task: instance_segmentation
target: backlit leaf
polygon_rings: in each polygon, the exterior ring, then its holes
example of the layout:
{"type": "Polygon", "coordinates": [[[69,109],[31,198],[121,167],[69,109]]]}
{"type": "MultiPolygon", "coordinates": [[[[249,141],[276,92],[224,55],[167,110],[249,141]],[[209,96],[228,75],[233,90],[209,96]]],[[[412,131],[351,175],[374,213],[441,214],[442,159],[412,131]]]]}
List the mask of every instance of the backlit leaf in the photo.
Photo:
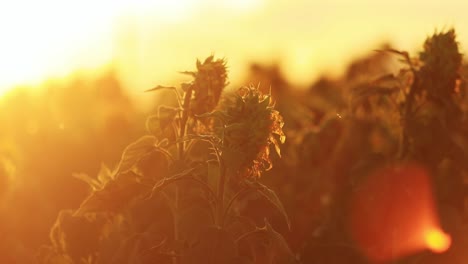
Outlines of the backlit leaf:
{"type": "Polygon", "coordinates": [[[108,182],[105,185],[102,189],[93,191],[82,203],[79,208],[75,213],[77,216],[87,212],[118,212],[118,211],[137,197],[142,195],[150,191],[151,188],[139,182],[139,176],[132,172],[118,174],[115,179],[108,182]]]}
{"type": "Polygon", "coordinates": [[[142,137],[133,143],[130,144],[124,151],[118,166],[116,170],[116,174],[123,173],[127,172],[132,169],[135,164],[144,156],[148,154],[152,151],[156,149],[156,145],[157,141],[156,137],[147,135],[142,137]]]}
{"type": "Polygon", "coordinates": [[[283,216],[290,230],[291,226],[290,220],[282,203],[276,193],[272,190],[266,186],[258,182],[255,182],[251,183],[251,188],[252,188],[274,206],[283,216]]]}

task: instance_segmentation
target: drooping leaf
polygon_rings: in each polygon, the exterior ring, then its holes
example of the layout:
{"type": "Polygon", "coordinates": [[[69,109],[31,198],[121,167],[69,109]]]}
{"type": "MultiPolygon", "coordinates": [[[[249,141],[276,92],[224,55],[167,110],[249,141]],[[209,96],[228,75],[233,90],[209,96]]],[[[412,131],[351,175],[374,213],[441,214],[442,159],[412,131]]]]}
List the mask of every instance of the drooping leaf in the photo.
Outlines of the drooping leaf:
{"type": "Polygon", "coordinates": [[[146,123],[146,127],[147,131],[156,136],[160,138],[168,137],[171,131],[167,129],[174,121],[177,115],[181,110],[180,108],[172,107],[161,105],[158,109],[157,114],[151,116],[147,118],[146,123]]]}
{"type": "Polygon", "coordinates": [[[226,115],[224,112],[218,110],[214,110],[214,111],[209,112],[197,115],[195,115],[195,117],[200,118],[215,118],[219,120],[223,121],[226,115]]]}
{"type": "Polygon", "coordinates": [[[197,72],[191,71],[181,71],[178,73],[182,74],[187,75],[194,77],[196,77],[197,72]]]}
{"type": "Polygon", "coordinates": [[[155,87],[147,90],[145,90],[145,92],[149,92],[161,90],[167,89],[172,90],[176,90],[176,87],[169,86],[165,86],[159,85],[155,87]]]}
{"type": "Polygon", "coordinates": [[[271,260],[271,263],[296,263],[296,257],[293,253],[291,249],[289,248],[288,244],[284,238],[280,233],[276,232],[265,218],[265,228],[268,233],[270,239],[270,243],[268,253],[268,259],[271,260]]]}
{"type": "Polygon", "coordinates": [[[163,132],[160,126],[159,118],[160,117],[156,114],[148,117],[147,117],[145,125],[146,129],[150,134],[158,136],[162,134],[163,132]]]}
{"type": "Polygon", "coordinates": [[[101,183],[96,179],[92,177],[85,173],[73,173],[72,176],[87,183],[91,188],[93,190],[97,190],[101,188],[102,188],[101,183]]]}
{"type": "Polygon", "coordinates": [[[214,199],[216,198],[216,196],[214,192],[208,184],[190,175],[196,169],[194,168],[190,168],[176,175],[169,177],[164,178],[154,185],[149,198],[150,198],[157,193],[166,187],[172,184],[183,181],[187,181],[195,183],[214,199]]]}
{"type": "Polygon", "coordinates": [[[93,191],[82,203],[79,209],[74,213],[77,215],[81,215],[87,212],[118,212],[123,207],[141,195],[143,195],[150,191],[150,187],[141,183],[138,175],[130,171],[118,174],[116,178],[106,183],[102,189],[93,191]]]}
{"type": "Polygon", "coordinates": [[[256,230],[257,226],[253,219],[250,218],[246,216],[238,215],[233,215],[229,217],[228,221],[226,221],[225,229],[233,235],[233,237],[239,237],[246,233],[256,230]]]}
{"type": "Polygon", "coordinates": [[[123,153],[120,161],[118,166],[116,170],[116,174],[125,173],[131,170],[134,165],[143,157],[148,154],[152,151],[156,149],[156,145],[157,141],[156,137],[147,135],[142,137],[133,143],[127,146],[123,153]]]}
{"type": "Polygon", "coordinates": [[[281,201],[275,192],[266,186],[256,181],[252,183],[250,183],[251,187],[249,188],[252,188],[259,194],[274,206],[281,214],[284,218],[290,230],[291,226],[290,220],[284,207],[281,201]]]}
{"type": "Polygon", "coordinates": [[[84,173],[73,173],[72,176],[85,182],[90,186],[93,191],[102,189],[107,182],[113,179],[113,175],[111,170],[104,164],[102,162],[100,170],[98,173],[97,179],[90,176],[84,173]]]}
{"type": "Polygon", "coordinates": [[[161,128],[164,129],[170,124],[173,122],[175,117],[181,110],[180,108],[170,107],[162,105],[158,108],[158,112],[161,128]]]}
{"type": "Polygon", "coordinates": [[[191,161],[194,162],[206,163],[209,159],[215,158],[215,154],[214,154],[212,149],[213,143],[208,141],[209,140],[202,139],[200,140],[196,140],[190,141],[188,145],[187,146],[186,152],[191,161]]]}
{"type": "Polygon", "coordinates": [[[405,51],[400,51],[395,49],[389,48],[381,50],[375,50],[378,52],[388,52],[394,54],[395,54],[402,57],[405,61],[410,62],[410,60],[409,53],[405,51]]]}
{"type": "Polygon", "coordinates": [[[98,173],[97,177],[98,181],[102,184],[102,186],[109,181],[115,178],[114,177],[114,176],[111,169],[103,163],[101,163],[101,167],[98,173]]]}
{"type": "Polygon", "coordinates": [[[379,86],[388,87],[400,86],[401,85],[400,80],[398,77],[393,74],[386,74],[384,75],[379,77],[373,81],[372,80],[372,84],[379,86]]]}
{"type": "Polygon", "coordinates": [[[134,171],[145,179],[146,182],[153,183],[169,175],[170,154],[165,152],[160,148],[157,148],[141,158],[134,167],[134,171]]]}
{"type": "Polygon", "coordinates": [[[265,218],[265,226],[261,228],[257,228],[256,230],[249,232],[240,237],[237,241],[238,247],[242,246],[238,243],[244,243],[248,241],[252,242],[254,258],[256,263],[275,264],[289,264],[298,263],[297,259],[284,238],[281,234],[274,230],[270,224],[265,218]]]}

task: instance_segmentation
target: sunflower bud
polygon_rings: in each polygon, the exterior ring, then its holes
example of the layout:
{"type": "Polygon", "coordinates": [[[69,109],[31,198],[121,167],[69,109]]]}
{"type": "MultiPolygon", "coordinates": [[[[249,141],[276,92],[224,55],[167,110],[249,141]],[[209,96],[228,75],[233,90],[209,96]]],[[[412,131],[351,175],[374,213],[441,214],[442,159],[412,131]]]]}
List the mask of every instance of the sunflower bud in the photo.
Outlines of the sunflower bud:
{"type": "Polygon", "coordinates": [[[216,107],[223,89],[227,86],[227,75],[226,62],[222,59],[214,60],[213,56],[207,57],[203,63],[197,60],[197,72],[192,73],[195,78],[192,85],[194,93],[191,105],[191,110],[193,114],[198,115],[210,112],[216,107]]]}
{"type": "Polygon", "coordinates": [[[256,87],[242,87],[235,93],[227,95],[222,101],[219,106],[222,113],[224,126],[223,132],[223,143],[222,156],[227,167],[237,172],[240,177],[259,177],[263,171],[269,170],[272,166],[270,158],[270,147],[274,146],[277,153],[280,155],[280,144],[285,142],[285,136],[282,129],[284,123],[282,118],[278,111],[274,110],[270,96],[262,94],[256,87]]]}
{"type": "Polygon", "coordinates": [[[424,46],[424,51],[420,53],[419,57],[423,64],[420,70],[420,75],[422,84],[421,88],[427,91],[429,95],[434,97],[449,98],[455,91],[458,75],[462,61],[462,56],[459,52],[455,31],[452,29],[445,33],[436,33],[425,41],[424,46]]]}

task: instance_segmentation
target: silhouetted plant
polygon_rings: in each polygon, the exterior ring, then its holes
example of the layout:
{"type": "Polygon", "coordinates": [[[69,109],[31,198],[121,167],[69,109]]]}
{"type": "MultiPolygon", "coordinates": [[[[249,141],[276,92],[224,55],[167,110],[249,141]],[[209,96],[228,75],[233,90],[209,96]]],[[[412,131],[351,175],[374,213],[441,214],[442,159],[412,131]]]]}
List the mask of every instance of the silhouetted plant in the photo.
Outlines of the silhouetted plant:
{"type": "Polygon", "coordinates": [[[148,91],[172,90],[179,104],[170,106],[160,105],[157,114],[148,118],[146,125],[149,133],[129,145],[123,152],[122,157],[116,169],[111,170],[104,166],[96,178],[81,174],[74,175],[90,184],[92,191],[77,210],[61,212],[51,232],[52,245],[42,247],[39,254],[40,263],[265,263],[295,263],[296,259],[284,239],[265,218],[263,227],[259,227],[246,213],[245,207],[251,200],[264,199],[273,205],[285,218],[285,223],[290,224],[286,212],[275,192],[257,180],[263,172],[271,168],[270,151],[271,146],[280,154],[280,144],[286,140],[282,130],[283,122],[281,116],[273,107],[270,95],[262,94],[256,87],[245,87],[221,95],[227,83],[225,60],[216,60],[212,56],[203,61],[196,61],[197,71],[183,73],[194,77],[192,82],[182,84],[181,88],[158,86],[148,91]]]}

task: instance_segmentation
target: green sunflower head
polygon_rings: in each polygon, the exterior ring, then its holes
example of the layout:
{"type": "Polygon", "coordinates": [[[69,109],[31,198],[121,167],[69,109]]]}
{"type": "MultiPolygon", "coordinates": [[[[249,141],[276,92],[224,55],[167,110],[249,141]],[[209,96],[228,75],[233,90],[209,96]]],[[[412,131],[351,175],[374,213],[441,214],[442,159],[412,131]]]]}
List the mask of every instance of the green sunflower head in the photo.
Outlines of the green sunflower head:
{"type": "Polygon", "coordinates": [[[219,105],[219,109],[223,115],[224,130],[221,131],[223,140],[222,157],[227,167],[235,171],[238,176],[245,178],[256,178],[260,177],[261,173],[272,168],[272,163],[270,157],[270,148],[273,147],[280,156],[280,144],[284,143],[285,137],[282,128],[284,124],[282,116],[274,108],[270,95],[262,94],[256,87],[242,87],[234,93],[226,95],[219,105]]]}
{"type": "Polygon", "coordinates": [[[446,32],[437,33],[426,39],[424,46],[424,50],[419,54],[419,58],[423,65],[420,70],[421,79],[423,86],[422,88],[432,95],[437,97],[441,96],[446,97],[450,95],[454,92],[456,86],[456,82],[462,62],[462,55],[459,51],[455,31],[452,29],[446,32]]]}
{"type": "Polygon", "coordinates": [[[202,61],[197,60],[196,65],[198,71],[189,73],[194,77],[193,86],[193,100],[191,104],[191,112],[196,115],[204,114],[213,110],[219,102],[220,96],[223,90],[227,85],[227,69],[225,59],[219,59],[215,60],[213,55],[202,61]]]}

